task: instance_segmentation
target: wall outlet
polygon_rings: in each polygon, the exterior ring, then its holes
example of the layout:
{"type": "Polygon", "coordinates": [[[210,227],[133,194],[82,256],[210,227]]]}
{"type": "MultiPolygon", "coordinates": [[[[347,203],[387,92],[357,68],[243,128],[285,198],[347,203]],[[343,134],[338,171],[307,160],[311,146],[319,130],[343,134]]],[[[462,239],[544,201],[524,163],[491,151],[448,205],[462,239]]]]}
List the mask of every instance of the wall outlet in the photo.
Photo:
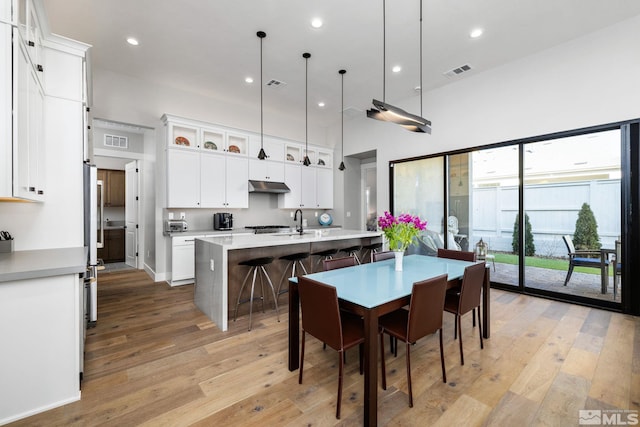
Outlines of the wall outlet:
{"type": "Polygon", "coordinates": [[[294,212],[290,212],[290,217],[293,218],[294,216],[294,212]]]}
{"type": "Polygon", "coordinates": [[[346,217],[350,217],[351,216],[351,212],[349,211],[346,212],[346,217]]]}
{"type": "Polygon", "coordinates": [[[213,271],[214,271],[214,259],[210,259],[210,270],[213,271]]]}
{"type": "Polygon", "coordinates": [[[318,212],[316,212],[318,211],[314,212],[314,216],[317,217],[318,217],[318,212]]]}
{"type": "Polygon", "coordinates": [[[186,216],[185,212],[180,212],[180,219],[185,219],[186,217],[186,216]]]}
{"type": "Polygon", "coordinates": [[[174,214],[173,212],[169,212],[168,214],[168,218],[169,220],[173,220],[174,218],[174,214]]]}

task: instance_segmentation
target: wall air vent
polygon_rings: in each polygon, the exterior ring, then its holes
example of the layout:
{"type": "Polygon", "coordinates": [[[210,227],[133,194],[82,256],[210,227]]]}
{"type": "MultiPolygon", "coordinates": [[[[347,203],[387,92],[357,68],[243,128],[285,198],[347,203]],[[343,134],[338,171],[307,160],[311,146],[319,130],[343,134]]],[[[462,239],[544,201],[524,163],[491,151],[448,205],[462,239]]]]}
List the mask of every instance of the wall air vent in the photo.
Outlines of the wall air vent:
{"type": "Polygon", "coordinates": [[[444,73],[447,77],[453,77],[458,76],[462,74],[471,70],[472,70],[472,66],[468,64],[464,64],[464,65],[455,68],[444,73]]]}
{"type": "Polygon", "coordinates": [[[105,134],[104,137],[104,145],[108,147],[127,149],[128,147],[128,137],[105,134]]]}
{"type": "Polygon", "coordinates": [[[266,82],[266,86],[274,87],[275,88],[280,87],[286,85],[286,83],[285,82],[274,79],[270,79],[270,80],[266,82]]]}

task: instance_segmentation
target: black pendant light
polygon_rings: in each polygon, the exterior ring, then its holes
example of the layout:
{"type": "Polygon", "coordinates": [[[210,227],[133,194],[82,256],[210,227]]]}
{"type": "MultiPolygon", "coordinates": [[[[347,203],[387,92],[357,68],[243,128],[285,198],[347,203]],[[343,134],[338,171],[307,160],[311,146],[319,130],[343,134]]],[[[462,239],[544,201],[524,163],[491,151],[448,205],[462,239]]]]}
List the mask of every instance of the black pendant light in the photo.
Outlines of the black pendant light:
{"type": "Polygon", "coordinates": [[[427,133],[431,134],[431,122],[422,117],[422,0],[420,0],[420,116],[409,113],[400,108],[394,106],[385,102],[386,96],[386,90],[385,86],[386,80],[386,30],[385,26],[386,6],[386,1],[383,0],[383,101],[373,99],[372,102],[375,108],[367,110],[367,117],[379,120],[398,124],[407,129],[414,132],[427,133]]]}
{"type": "Polygon", "coordinates": [[[263,56],[262,54],[263,50],[262,46],[263,40],[266,36],[266,33],[262,31],[258,31],[256,36],[260,38],[260,114],[261,136],[261,147],[257,158],[264,161],[267,157],[263,147],[264,136],[263,127],[263,56]]]}
{"type": "Polygon", "coordinates": [[[338,169],[343,172],[346,168],[344,162],[344,75],[347,71],[343,69],[338,71],[341,76],[341,146],[342,160],[338,169]]]}
{"type": "Polygon", "coordinates": [[[308,156],[308,60],[312,54],[308,53],[303,53],[303,58],[305,58],[305,154],[303,162],[304,166],[310,166],[311,162],[308,156]]]}

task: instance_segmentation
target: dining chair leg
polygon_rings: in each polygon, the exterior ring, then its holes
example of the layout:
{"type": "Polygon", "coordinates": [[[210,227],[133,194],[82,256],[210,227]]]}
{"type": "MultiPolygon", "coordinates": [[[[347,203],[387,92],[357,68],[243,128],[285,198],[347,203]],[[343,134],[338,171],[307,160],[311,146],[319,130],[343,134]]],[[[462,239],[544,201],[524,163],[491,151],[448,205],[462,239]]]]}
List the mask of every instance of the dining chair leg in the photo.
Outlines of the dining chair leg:
{"type": "Polygon", "coordinates": [[[473,327],[476,327],[476,311],[475,307],[472,311],[473,321],[473,327]]]}
{"type": "Polygon", "coordinates": [[[381,330],[380,335],[380,341],[381,363],[381,371],[382,389],[386,391],[386,374],[385,357],[384,338],[384,334],[381,330]]]}
{"type": "Polygon", "coordinates": [[[455,315],[454,332],[454,340],[457,339],[458,325],[458,319],[459,317],[456,313],[455,315]]]}
{"type": "Polygon", "coordinates": [[[406,360],[407,374],[407,378],[409,397],[409,407],[413,407],[412,385],[411,380],[410,354],[410,347],[411,345],[408,341],[406,344],[406,360]]]}
{"type": "Polygon", "coordinates": [[[447,380],[446,379],[446,375],[445,364],[443,348],[443,334],[442,329],[441,327],[439,331],[440,351],[441,361],[443,378],[443,382],[446,384],[447,380]]]}
{"type": "Polygon", "coordinates": [[[336,416],[337,419],[340,419],[341,400],[342,396],[343,374],[344,363],[343,358],[343,351],[338,351],[339,365],[339,371],[338,390],[336,416]]]}
{"type": "Polygon", "coordinates": [[[461,316],[457,316],[457,321],[459,337],[460,354],[461,358],[461,365],[464,365],[463,348],[462,338],[461,323],[461,316]]]}
{"type": "Polygon", "coordinates": [[[482,327],[482,323],[480,315],[480,307],[478,307],[478,319],[479,333],[481,349],[483,349],[483,344],[482,327]]]}
{"type": "MultiPolygon", "coordinates": [[[[363,375],[364,373],[364,343],[360,343],[359,346],[359,363],[360,375],[363,375]]],[[[346,359],[345,362],[346,364],[346,359]]]]}
{"type": "Polygon", "coordinates": [[[299,384],[302,384],[303,372],[304,357],[305,347],[305,339],[306,333],[303,329],[302,333],[301,344],[300,362],[299,371],[299,384]]]}

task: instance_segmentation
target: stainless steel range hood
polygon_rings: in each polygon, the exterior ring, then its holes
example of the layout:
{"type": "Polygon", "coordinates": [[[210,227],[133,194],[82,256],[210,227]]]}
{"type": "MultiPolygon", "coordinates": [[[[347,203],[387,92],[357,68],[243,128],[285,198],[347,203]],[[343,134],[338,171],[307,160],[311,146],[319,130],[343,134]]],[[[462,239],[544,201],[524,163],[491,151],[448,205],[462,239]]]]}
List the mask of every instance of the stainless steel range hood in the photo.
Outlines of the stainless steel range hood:
{"type": "Polygon", "coordinates": [[[249,193],[270,193],[279,194],[291,192],[289,188],[285,183],[281,182],[260,181],[254,180],[249,180],[249,193]]]}

